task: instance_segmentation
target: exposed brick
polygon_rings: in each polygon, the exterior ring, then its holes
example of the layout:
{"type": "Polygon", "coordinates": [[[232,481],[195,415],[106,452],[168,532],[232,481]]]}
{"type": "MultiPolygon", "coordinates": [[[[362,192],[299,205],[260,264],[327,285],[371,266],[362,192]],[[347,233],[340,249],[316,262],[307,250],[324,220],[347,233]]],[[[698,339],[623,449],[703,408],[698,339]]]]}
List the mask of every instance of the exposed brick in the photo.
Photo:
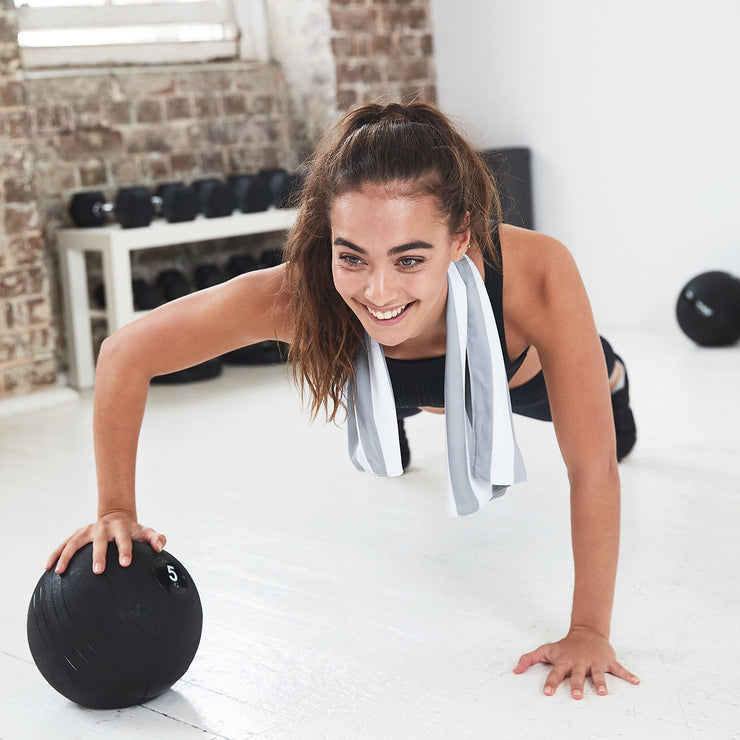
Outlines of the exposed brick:
{"type": "Polygon", "coordinates": [[[381,74],[378,64],[363,60],[356,62],[352,62],[338,63],[336,67],[336,77],[338,85],[345,85],[355,83],[360,83],[369,84],[376,83],[381,81],[381,74]]]}
{"type": "Polygon", "coordinates": [[[108,112],[111,123],[116,124],[127,124],[132,122],[132,104],[128,101],[117,101],[115,102],[111,102],[107,107],[108,112]]]}
{"type": "Polygon", "coordinates": [[[205,152],[201,154],[201,167],[204,173],[213,173],[221,176],[225,172],[224,165],[224,158],[221,151],[214,151],[212,152],[205,152]]]}
{"type": "Polygon", "coordinates": [[[213,96],[199,96],[194,99],[194,116],[199,119],[216,117],[219,113],[219,102],[217,98],[213,96]]]}
{"type": "Polygon", "coordinates": [[[189,118],[191,117],[190,102],[188,98],[180,97],[166,99],[165,104],[168,120],[179,120],[189,118]]]}
{"type": "Polygon", "coordinates": [[[43,264],[44,254],[43,244],[40,236],[32,235],[28,235],[11,238],[9,242],[9,252],[14,263],[17,267],[43,264]]]}
{"type": "Polygon", "coordinates": [[[0,172],[7,177],[15,176],[20,177],[29,175],[33,170],[32,158],[27,148],[23,148],[12,146],[7,148],[0,148],[0,172]]]}
{"type": "Polygon", "coordinates": [[[245,97],[242,95],[227,95],[223,97],[223,107],[224,115],[235,115],[244,114],[247,110],[245,97]]]}
{"type": "Polygon", "coordinates": [[[11,74],[20,71],[20,52],[17,43],[0,43],[0,68],[7,74],[11,74]]]}
{"type": "Polygon", "coordinates": [[[170,152],[173,148],[173,144],[170,138],[168,130],[161,127],[155,127],[149,128],[137,127],[127,138],[127,151],[131,153],[158,152],[170,152]]]}
{"type": "Polygon", "coordinates": [[[344,88],[337,91],[337,105],[340,111],[347,111],[357,104],[358,100],[356,90],[344,88]]]}
{"type": "Polygon", "coordinates": [[[197,170],[197,161],[193,153],[176,153],[170,155],[170,165],[173,175],[187,175],[191,174],[197,170]]]}
{"type": "Polygon", "coordinates": [[[330,11],[332,26],[335,30],[343,32],[367,32],[376,26],[377,21],[375,12],[373,8],[359,7],[336,8],[332,7],[330,11]]]}
{"type": "Polygon", "coordinates": [[[272,114],[275,106],[275,101],[273,96],[269,95],[256,95],[251,98],[249,108],[252,113],[259,115],[268,115],[272,114]]]}
{"type": "Polygon", "coordinates": [[[15,319],[13,307],[13,303],[9,301],[4,301],[0,306],[0,332],[8,331],[15,325],[15,319]]]}
{"type": "Polygon", "coordinates": [[[116,160],[112,160],[109,164],[113,180],[119,188],[128,186],[139,185],[141,181],[141,177],[137,160],[131,156],[126,156],[116,160]]]}
{"type": "Polygon", "coordinates": [[[4,193],[6,203],[30,203],[34,198],[34,194],[31,179],[27,174],[19,177],[11,177],[4,180],[4,193]]]}
{"type": "Polygon", "coordinates": [[[136,120],[142,123],[159,123],[162,119],[162,108],[159,100],[145,100],[139,102],[136,106],[135,110],[136,120]]]}
{"type": "Polygon", "coordinates": [[[393,49],[393,44],[389,35],[385,34],[374,34],[371,41],[371,54],[388,55],[392,53],[393,49]]]}
{"type": "Polygon", "coordinates": [[[11,11],[9,12],[0,13],[0,43],[5,43],[12,44],[17,43],[18,31],[18,24],[17,13],[11,11]]]}
{"type": "Polygon", "coordinates": [[[70,127],[86,129],[93,129],[107,125],[103,120],[101,113],[101,106],[102,100],[96,96],[89,96],[73,100],[73,104],[70,107],[70,127]]]}
{"type": "Polygon", "coordinates": [[[335,58],[339,58],[341,59],[357,55],[356,54],[356,46],[352,36],[336,36],[331,39],[332,52],[335,58]]]}
{"type": "Polygon", "coordinates": [[[391,82],[406,82],[414,80],[420,80],[429,78],[429,62],[425,59],[414,59],[410,60],[399,61],[388,66],[388,80],[391,82]]]}
{"type": "Polygon", "coordinates": [[[41,292],[42,282],[37,274],[38,271],[24,270],[17,270],[0,274],[0,299],[16,298],[20,296],[41,292]]]}
{"type": "Polygon", "coordinates": [[[431,34],[426,34],[421,37],[421,44],[420,42],[421,53],[426,56],[432,56],[434,52],[433,37],[431,34]]]}
{"type": "Polygon", "coordinates": [[[23,106],[25,103],[25,88],[23,84],[14,80],[0,82],[0,107],[7,107],[23,106]]]}
{"type": "Polygon", "coordinates": [[[53,357],[42,360],[33,363],[28,377],[28,381],[32,390],[39,390],[46,387],[50,387],[56,385],[56,376],[57,372],[56,361],[53,357]]]}
{"type": "Polygon", "coordinates": [[[57,198],[62,191],[73,189],[80,186],[76,179],[77,173],[76,168],[69,166],[67,163],[55,161],[38,161],[36,168],[35,184],[38,192],[43,195],[48,194],[53,194],[57,198]]]}
{"type": "Polygon", "coordinates": [[[34,204],[16,205],[6,205],[4,209],[4,225],[6,234],[13,235],[28,231],[36,231],[39,227],[38,209],[34,201],[34,204]]]}
{"type": "Polygon", "coordinates": [[[19,355],[19,349],[22,343],[22,335],[17,333],[10,334],[0,334],[0,362],[7,363],[16,359],[19,355]]]}
{"type": "Polygon", "coordinates": [[[51,308],[50,303],[47,297],[37,297],[25,301],[26,312],[24,312],[28,319],[27,323],[32,324],[43,324],[51,320],[51,308]]]}
{"type": "Polygon", "coordinates": [[[25,139],[29,138],[31,133],[31,120],[29,111],[22,109],[10,109],[0,113],[0,135],[14,140],[25,139]]]}
{"type": "Polygon", "coordinates": [[[140,165],[143,177],[142,182],[163,182],[170,179],[169,156],[159,153],[147,153],[141,160],[140,165]]]}
{"type": "Polygon", "coordinates": [[[380,10],[380,18],[382,26],[387,29],[396,30],[410,29],[415,30],[427,30],[429,27],[429,17],[426,8],[408,7],[396,7],[385,7],[380,10]]]}
{"type": "Polygon", "coordinates": [[[81,186],[84,188],[89,188],[106,185],[108,180],[106,167],[103,161],[99,160],[86,163],[80,166],[79,170],[81,186]]]}
{"type": "Polygon", "coordinates": [[[109,157],[118,153],[123,147],[123,138],[121,132],[101,127],[70,132],[60,136],[58,140],[58,151],[62,158],[71,159],[83,156],[97,155],[109,157]]]}
{"type": "Polygon", "coordinates": [[[53,104],[49,105],[36,106],[34,109],[34,116],[36,133],[41,134],[56,132],[68,127],[68,123],[70,116],[68,109],[62,105],[53,104]]]}

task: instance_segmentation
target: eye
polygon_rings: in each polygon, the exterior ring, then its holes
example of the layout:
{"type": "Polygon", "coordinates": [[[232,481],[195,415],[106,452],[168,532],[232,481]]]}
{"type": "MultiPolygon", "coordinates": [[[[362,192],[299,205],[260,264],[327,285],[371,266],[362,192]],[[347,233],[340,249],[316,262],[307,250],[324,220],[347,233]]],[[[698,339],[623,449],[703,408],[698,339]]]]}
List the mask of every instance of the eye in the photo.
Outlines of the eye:
{"type": "Polygon", "coordinates": [[[402,257],[398,262],[399,265],[404,268],[407,269],[415,268],[423,262],[423,258],[409,257],[402,257]]]}
{"type": "Polygon", "coordinates": [[[362,264],[362,260],[356,255],[352,254],[340,254],[339,257],[339,261],[349,266],[358,266],[362,264]]]}

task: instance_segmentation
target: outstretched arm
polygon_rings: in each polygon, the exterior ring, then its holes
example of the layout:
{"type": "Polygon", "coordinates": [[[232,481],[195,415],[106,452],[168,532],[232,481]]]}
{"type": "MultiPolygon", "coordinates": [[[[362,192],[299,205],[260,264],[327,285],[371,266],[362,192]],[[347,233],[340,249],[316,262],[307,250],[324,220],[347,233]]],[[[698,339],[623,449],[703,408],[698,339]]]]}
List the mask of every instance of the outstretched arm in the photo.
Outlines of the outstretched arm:
{"type": "Polygon", "coordinates": [[[639,680],[618,663],[609,641],[611,617],[619,547],[620,509],[620,486],[616,456],[616,445],[606,365],[584,286],[570,253],[560,243],[541,235],[533,235],[535,258],[528,263],[536,265],[537,277],[530,282],[525,323],[527,339],[537,349],[546,381],[555,430],[566,467],[570,485],[572,538],[575,572],[575,584],[569,633],[564,639],[523,655],[515,669],[518,674],[539,661],[553,665],[545,684],[544,692],[551,695],[568,675],[573,698],[582,698],[586,676],[590,675],[597,692],[607,694],[605,674],[610,673],[636,684],[639,680]]]}
{"type": "Polygon", "coordinates": [[[166,542],[164,536],[138,524],[135,497],[135,466],[138,441],[151,377],[183,369],[242,346],[269,339],[289,340],[288,292],[285,282],[285,266],[275,268],[252,272],[225,283],[169,303],[124,327],[103,342],[97,365],[94,406],[94,434],[98,491],[98,520],[78,530],[56,548],[47,561],[47,569],[56,564],[56,572],[64,572],[72,555],[88,542],[93,542],[93,570],[103,572],[108,541],[116,540],[121,566],[131,563],[131,539],[146,541],[160,551],[166,542]]]}

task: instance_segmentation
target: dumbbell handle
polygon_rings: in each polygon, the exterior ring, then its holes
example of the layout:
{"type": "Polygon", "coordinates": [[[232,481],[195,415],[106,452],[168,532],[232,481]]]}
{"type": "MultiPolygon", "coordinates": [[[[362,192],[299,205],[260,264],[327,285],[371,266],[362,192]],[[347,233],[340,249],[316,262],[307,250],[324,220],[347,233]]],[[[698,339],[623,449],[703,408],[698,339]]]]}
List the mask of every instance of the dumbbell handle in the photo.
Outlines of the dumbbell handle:
{"type": "Polygon", "coordinates": [[[97,202],[92,207],[92,211],[93,215],[97,216],[103,213],[103,214],[112,213],[114,210],[114,206],[112,203],[102,202],[97,202]]]}
{"type": "MultiPolygon", "coordinates": [[[[112,213],[115,209],[113,203],[102,202],[93,204],[92,211],[95,216],[102,214],[112,213]]],[[[152,196],[151,200],[154,207],[158,212],[160,211],[163,203],[162,197],[156,196],[152,196]]]]}

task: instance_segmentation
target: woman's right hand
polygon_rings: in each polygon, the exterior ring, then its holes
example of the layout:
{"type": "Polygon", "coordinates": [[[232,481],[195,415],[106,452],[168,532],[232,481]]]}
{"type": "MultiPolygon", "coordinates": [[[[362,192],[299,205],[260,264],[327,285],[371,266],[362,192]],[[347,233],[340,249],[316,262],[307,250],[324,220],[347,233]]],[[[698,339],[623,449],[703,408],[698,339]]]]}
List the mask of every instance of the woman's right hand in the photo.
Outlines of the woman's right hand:
{"type": "Polygon", "coordinates": [[[105,570],[107,546],[110,541],[115,541],[118,549],[120,566],[125,567],[131,563],[132,551],[132,540],[147,542],[159,553],[167,542],[165,536],[150,528],[141,526],[133,513],[126,511],[115,511],[101,516],[97,521],[79,529],[52,552],[45,565],[46,570],[50,570],[56,561],[55,572],[60,574],[65,571],[70,560],[77,551],[89,542],[93,543],[92,569],[97,575],[105,570]]]}

